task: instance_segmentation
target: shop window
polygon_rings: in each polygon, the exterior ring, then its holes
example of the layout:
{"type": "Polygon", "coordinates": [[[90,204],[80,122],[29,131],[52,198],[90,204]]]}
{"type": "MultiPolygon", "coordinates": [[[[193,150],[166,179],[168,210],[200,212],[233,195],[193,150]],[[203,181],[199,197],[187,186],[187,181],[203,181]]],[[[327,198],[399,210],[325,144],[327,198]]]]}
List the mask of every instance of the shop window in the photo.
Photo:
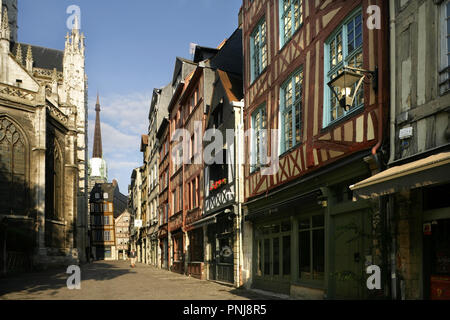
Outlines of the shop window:
{"type": "Polygon", "coordinates": [[[289,236],[283,236],[282,241],[282,254],[283,258],[282,262],[283,268],[283,275],[290,275],[291,271],[291,237],[289,236]]]}
{"type": "Polygon", "coordinates": [[[273,275],[279,275],[280,256],[280,252],[279,248],[280,246],[280,242],[279,238],[274,238],[272,242],[273,246],[273,275]]]}
{"type": "Polygon", "coordinates": [[[257,274],[258,276],[262,276],[262,240],[258,241],[257,262],[257,274]]]}
{"type": "Polygon", "coordinates": [[[265,239],[264,242],[264,275],[270,275],[270,269],[271,261],[270,256],[271,258],[270,251],[270,239],[265,239]]]}
{"type": "Polygon", "coordinates": [[[299,242],[298,246],[299,252],[299,276],[300,280],[324,280],[324,274],[325,239],[324,226],[324,215],[317,215],[302,219],[299,222],[299,242]]]}
{"type": "Polygon", "coordinates": [[[289,220],[284,222],[261,226],[256,228],[257,254],[257,263],[256,267],[258,276],[269,277],[274,277],[289,276],[291,272],[291,224],[289,220]]]}

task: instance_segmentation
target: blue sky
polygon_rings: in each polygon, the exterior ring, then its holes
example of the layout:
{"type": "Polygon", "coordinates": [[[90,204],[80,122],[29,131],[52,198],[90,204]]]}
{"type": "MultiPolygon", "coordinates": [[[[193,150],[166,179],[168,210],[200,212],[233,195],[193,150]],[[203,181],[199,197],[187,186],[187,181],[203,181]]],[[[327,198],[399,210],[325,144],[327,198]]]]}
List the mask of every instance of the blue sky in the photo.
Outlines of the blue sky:
{"type": "Polygon", "coordinates": [[[67,31],[66,22],[69,17],[65,10],[71,5],[78,5],[81,10],[81,28],[86,36],[86,70],[89,81],[89,157],[92,153],[92,140],[95,116],[94,109],[97,89],[100,93],[103,147],[104,155],[109,167],[109,180],[117,179],[122,193],[126,194],[132,169],[142,164],[142,155],[139,151],[140,135],[147,132],[148,122],[148,111],[153,88],[162,87],[171,80],[176,55],[189,58],[189,46],[191,42],[215,48],[237,28],[239,9],[243,0],[129,0],[125,1],[111,0],[18,0],[19,10],[18,22],[19,26],[18,39],[22,42],[63,50],[67,31]]]}

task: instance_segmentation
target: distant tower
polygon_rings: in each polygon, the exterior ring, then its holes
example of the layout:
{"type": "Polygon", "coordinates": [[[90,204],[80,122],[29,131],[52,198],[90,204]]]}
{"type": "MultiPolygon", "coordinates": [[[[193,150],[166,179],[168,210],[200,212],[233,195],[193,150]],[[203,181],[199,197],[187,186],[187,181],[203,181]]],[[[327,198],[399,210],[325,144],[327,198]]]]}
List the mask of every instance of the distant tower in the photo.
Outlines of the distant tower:
{"type": "Polygon", "coordinates": [[[95,128],[94,135],[93,156],[91,157],[96,158],[102,158],[102,147],[101,132],[100,113],[101,109],[100,111],[99,95],[97,93],[97,100],[95,108],[96,114],[95,128]]]}
{"type": "Polygon", "coordinates": [[[0,0],[0,2],[2,10],[1,12],[5,12],[4,11],[5,6],[7,9],[9,22],[10,30],[10,41],[13,42],[17,42],[18,26],[18,7],[17,0],[0,0]]]}
{"type": "Polygon", "coordinates": [[[96,113],[96,117],[94,133],[94,137],[93,152],[92,157],[89,162],[89,191],[94,187],[96,183],[107,183],[107,169],[106,162],[103,158],[102,147],[101,131],[100,112],[100,107],[99,96],[97,93],[97,100],[95,109],[96,113]]]}

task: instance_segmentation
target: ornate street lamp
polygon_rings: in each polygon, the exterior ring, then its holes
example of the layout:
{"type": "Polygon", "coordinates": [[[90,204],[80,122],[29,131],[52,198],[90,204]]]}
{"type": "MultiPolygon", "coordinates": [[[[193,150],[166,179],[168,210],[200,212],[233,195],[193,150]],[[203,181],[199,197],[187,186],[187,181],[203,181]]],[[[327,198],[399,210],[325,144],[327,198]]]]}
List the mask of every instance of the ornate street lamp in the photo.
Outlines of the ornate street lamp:
{"type": "Polygon", "coordinates": [[[339,102],[340,107],[347,111],[353,106],[356,95],[363,82],[366,78],[370,81],[372,81],[374,90],[377,91],[377,87],[378,67],[375,68],[375,71],[370,71],[358,68],[348,67],[350,66],[344,66],[343,70],[334,78],[328,82],[328,85],[339,102]],[[357,82],[357,85],[352,95],[351,96],[352,89],[357,82]],[[341,98],[336,90],[336,88],[341,92],[341,98]]]}

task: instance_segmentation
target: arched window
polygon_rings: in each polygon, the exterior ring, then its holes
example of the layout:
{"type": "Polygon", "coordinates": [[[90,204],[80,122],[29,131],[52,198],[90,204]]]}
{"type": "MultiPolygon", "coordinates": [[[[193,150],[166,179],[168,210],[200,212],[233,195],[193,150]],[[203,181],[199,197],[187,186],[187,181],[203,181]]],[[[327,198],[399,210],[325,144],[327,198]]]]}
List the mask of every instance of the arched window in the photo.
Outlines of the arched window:
{"type": "Polygon", "coordinates": [[[63,170],[62,163],[63,164],[61,151],[57,142],[55,140],[54,159],[53,181],[54,187],[54,193],[53,197],[54,207],[54,217],[58,220],[63,220],[63,214],[62,203],[63,199],[62,192],[62,180],[63,176],[62,171],[63,170]]]}
{"type": "Polygon", "coordinates": [[[63,200],[62,184],[63,172],[63,156],[58,141],[55,136],[55,134],[52,130],[48,130],[47,141],[46,164],[46,210],[46,219],[62,221],[63,219],[63,210],[62,206],[63,200]]]}
{"type": "Polygon", "coordinates": [[[27,206],[26,178],[27,158],[27,149],[24,135],[15,124],[5,117],[1,117],[0,120],[0,214],[21,215],[25,215],[27,206]]]}

